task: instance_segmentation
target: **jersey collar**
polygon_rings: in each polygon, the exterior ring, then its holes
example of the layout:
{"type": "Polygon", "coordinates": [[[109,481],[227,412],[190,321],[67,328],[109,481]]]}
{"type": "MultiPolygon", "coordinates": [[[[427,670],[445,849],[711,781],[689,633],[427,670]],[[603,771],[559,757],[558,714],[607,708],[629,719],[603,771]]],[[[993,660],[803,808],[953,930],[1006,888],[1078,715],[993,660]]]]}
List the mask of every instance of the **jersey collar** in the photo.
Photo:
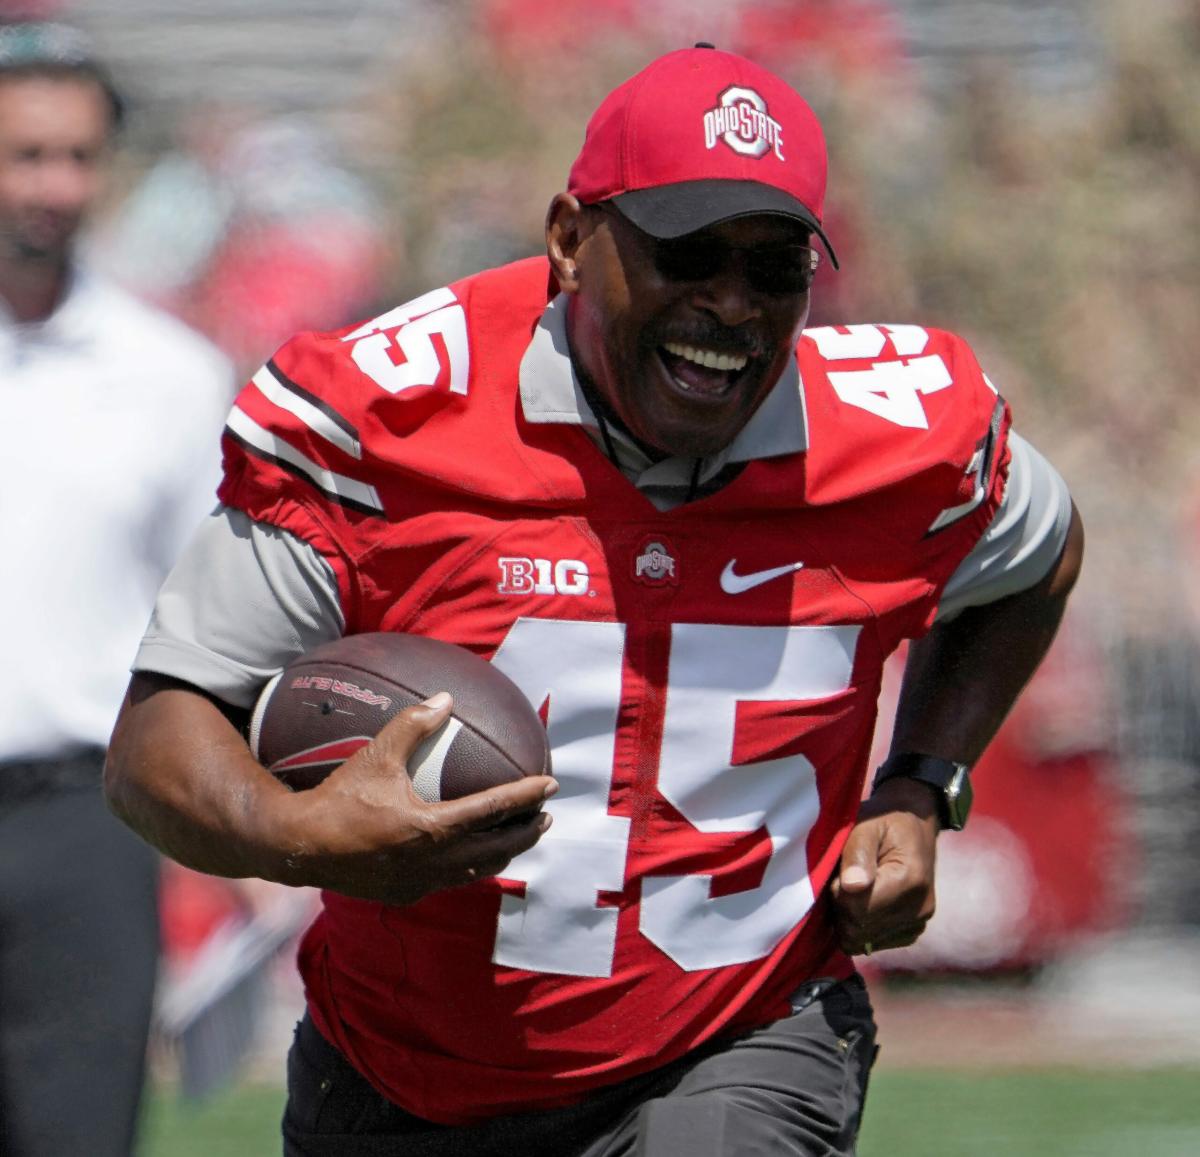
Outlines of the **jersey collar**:
{"type": "MultiPolygon", "coordinates": [[[[560,424],[581,426],[600,444],[599,426],[584,396],[569,357],[566,330],[567,298],[560,293],[548,304],[539,321],[520,364],[519,376],[521,400],[525,419],[534,424],[560,424]]],[[[808,431],[803,390],[794,354],[774,388],[731,444],[722,451],[704,460],[699,479],[704,483],[730,464],[800,452],[808,448],[808,431]]],[[[668,459],[654,464],[622,431],[609,428],[617,445],[621,469],[630,476],[661,475],[663,479],[691,475],[693,459],[668,459]]]]}

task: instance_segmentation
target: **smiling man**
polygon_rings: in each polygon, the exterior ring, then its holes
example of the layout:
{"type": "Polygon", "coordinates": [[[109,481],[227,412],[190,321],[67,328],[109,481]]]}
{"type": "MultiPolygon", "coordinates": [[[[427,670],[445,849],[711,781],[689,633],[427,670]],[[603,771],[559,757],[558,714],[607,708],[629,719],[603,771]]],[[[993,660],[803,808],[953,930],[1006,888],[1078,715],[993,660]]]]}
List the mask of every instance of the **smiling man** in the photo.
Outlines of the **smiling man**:
{"type": "Polygon", "coordinates": [[[1063,481],[1009,426],[1008,409],[960,338],[912,324],[803,328],[824,233],[825,145],[815,115],[790,87],[750,61],[700,45],[659,58],[603,101],[546,223],[547,255],[469,277],[338,334],[301,335],[281,349],[239,397],[228,422],[222,504],[163,588],[112,743],[107,779],[111,804],[153,844],[199,870],[324,888],[324,908],[300,951],[309,1007],[290,1054],[285,1153],[663,1155],[853,1154],[875,1039],[871,1008],[852,956],[915,941],[933,912],[936,838],[967,820],[970,770],[1050,643],[1079,568],[1082,535],[1063,481]],[[261,688],[288,660],[328,638],[376,629],[422,634],[465,645],[490,658],[545,712],[556,779],[533,778],[448,803],[421,803],[402,770],[413,747],[445,720],[439,699],[405,713],[317,788],[292,795],[250,757],[242,728],[261,688]],[[905,639],[914,639],[890,756],[864,794],[883,662],[905,639]]]}

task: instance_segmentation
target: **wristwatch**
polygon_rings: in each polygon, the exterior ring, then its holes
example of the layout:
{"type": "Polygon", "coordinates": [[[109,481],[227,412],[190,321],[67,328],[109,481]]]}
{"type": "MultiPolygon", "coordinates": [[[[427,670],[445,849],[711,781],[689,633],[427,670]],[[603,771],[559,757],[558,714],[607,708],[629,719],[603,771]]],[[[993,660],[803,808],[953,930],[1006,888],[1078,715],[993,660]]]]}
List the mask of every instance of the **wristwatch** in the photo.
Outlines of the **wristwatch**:
{"type": "Polygon", "coordinates": [[[942,828],[958,831],[964,828],[972,804],[973,792],[969,776],[970,768],[967,764],[929,755],[905,752],[892,755],[880,765],[875,774],[872,787],[873,794],[885,781],[898,777],[914,779],[929,785],[937,790],[938,806],[942,828]]]}

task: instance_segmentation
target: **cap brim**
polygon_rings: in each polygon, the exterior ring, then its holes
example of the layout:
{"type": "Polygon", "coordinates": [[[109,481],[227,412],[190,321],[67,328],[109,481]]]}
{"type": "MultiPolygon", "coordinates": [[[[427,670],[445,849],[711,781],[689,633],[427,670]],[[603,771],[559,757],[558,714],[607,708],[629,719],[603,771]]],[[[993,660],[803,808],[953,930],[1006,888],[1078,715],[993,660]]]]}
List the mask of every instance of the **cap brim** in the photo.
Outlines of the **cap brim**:
{"type": "Polygon", "coordinates": [[[820,238],[834,267],[839,268],[836,255],[819,222],[811,211],[794,197],[778,188],[749,180],[707,179],[688,182],[680,182],[619,194],[611,199],[623,215],[646,233],[663,240],[679,237],[719,223],[751,215],[768,214],[783,216],[796,220],[820,238]]]}

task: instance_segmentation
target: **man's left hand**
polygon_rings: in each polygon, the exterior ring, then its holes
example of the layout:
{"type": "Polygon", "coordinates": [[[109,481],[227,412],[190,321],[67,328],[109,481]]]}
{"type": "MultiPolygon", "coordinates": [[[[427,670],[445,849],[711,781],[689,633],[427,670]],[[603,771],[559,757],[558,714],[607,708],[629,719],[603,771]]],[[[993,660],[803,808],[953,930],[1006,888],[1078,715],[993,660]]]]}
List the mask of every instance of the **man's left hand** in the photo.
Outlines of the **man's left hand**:
{"type": "Polygon", "coordinates": [[[842,854],[839,874],[830,885],[842,950],[854,955],[910,945],[919,938],[934,912],[936,841],[940,825],[933,790],[920,782],[899,778],[886,781],[871,798],[863,802],[842,854]]]}

